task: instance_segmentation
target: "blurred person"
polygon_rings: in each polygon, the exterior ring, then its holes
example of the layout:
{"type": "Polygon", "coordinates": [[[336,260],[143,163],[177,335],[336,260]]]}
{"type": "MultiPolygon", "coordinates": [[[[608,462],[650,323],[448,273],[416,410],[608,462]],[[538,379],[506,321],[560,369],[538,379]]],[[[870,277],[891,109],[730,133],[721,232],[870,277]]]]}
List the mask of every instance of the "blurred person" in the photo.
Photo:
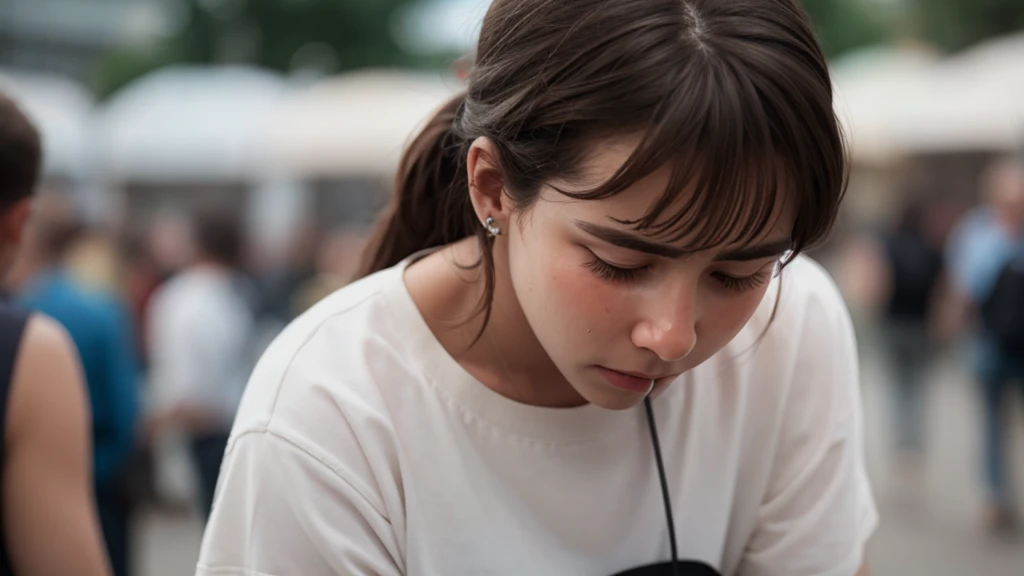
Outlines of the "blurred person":
{"type": "Polygon", "coordinates": [[[256,263],[254,288],[256,297],[254,313],[256,323],[253,349],[254,353],[261,353],[289,322],[304,310],[295,307],[295,293],[317,276],[316,258],[322,236],[318,227],[310,222],[296,227],[285,248],[283,258],[268,258],[256,263]]]}
{"type": "MultiPolygon", "coordinates": [[[[82,372],[73,343],[67,332],[56,322],[42,315],[26,313],[5,302],[0,303],[0,427],[2,431],[0,512],[3,528],[0,543],[0,575],[47,576],[62,574],[97,576],[110,574],[110,567],[102,543],[93,495],[89,414],[82,372]]],[[[41,147],[39,133],[13,102],[0,93],[0,275],[9,272],[24,235],[41,166],[41,147]]]]}
{"type": "Polygon", "coordinates": [[[1002,349],[985,317],[993,315],[1024,324],[1024,318],[1012,318],[1022,310],[1019,298],[1024,298],[1024,293],[1018,294],[1017,309],[992,310],[991,300],[1001,275],[1016,258],[1024,257],[1024,165],[1018,158],[1002,158],[992,163],[981,176],[981,188],[984,204],[966,215],[953,234],[949,247],[949,262],[955,287],[966,311],[977,319],[972,345],[974,374],[981,384],[985,411],[985,475],[989,501],[985,522],[991,530],[1015,529],[1018,521],[1013,505],[1006,465],[1006,397],[1010,383],[1024,384],[1024,358],[1002,349]]]}
{"type": "Polygon", "coordinates": [[[70,274],[87,289],[109,294],[117,294],[123,290],[122,263],[120,251],[110,232],[99,227],[85,227],[76,240],[66,259],[66,265],[70,274]]]}
{"type": "Polygon", "coordinates": [[[150,380],[157,407],[148,424],[151,436],[173,427],[188,436],[190,454],[198,475],[199,509],[204,518],[209,514],[221,462],[234,416],[252,363],[250,349],[253,315],[239,267],[244,246],[240,224],[228,214],[211,212],[198,215],[194,225],[195,261],[165,283],[153,297],[149,312],[150,380]]]}
{"type": "Polygon", "coordinates": [[[84,229],[81,224],[63,215],[40,210],[36,215],[22,258],[23,269],[30,271],[25,282],[18,287],[16,301],[19,305],[45,314],[55,319],[67,330],[77,349],[83,368],[92,411],[94,450],[93,474],[100,520],[115,576],[128,575],[130,568],[130,528],[132,501],[125,489],[126,474],[135,448],[138,417],[138,367],[129,314],[116,295],[84,286],[68,267],[68,259],[84,229]]]}
{"type": "Polygon", "coordinates": [[[130,232],[121,237],[120,255],[124,290],[135,326],[136,348],[138,352],[141,366],[144,371],[148,369],[148,344],[146,338],[148,334],[147,312],[152,297],[165,279],[160,268],[141,234],[130,232]]]}
{"type": "Polygon", "coordinates": [[[937,239],[929,232],[928,207],[923,199],[915,198],[905,206],[894,229],[882,235],[880,247],[884,264],[886,296],[882,312],[882,340],[893,380],[895,396],[893,417],[897,454],[897,467],[906,480],[919,479],[925,447],[925,395],[926,377],[931,364],[933,349],[934,305],[943,274],[943,254],[937,239]]]}
{"type": "Polygon", "coordinates": [[[335,231],[326,236],[317,253],[315,274],[305,282],[297,286],[292,294],[291,303],[296,316],[304,312],[321,300],[351,282],[358,272],[359,264],[366,241],[366,234],[363,230],[346,227],[335,231]]]}
{"type": "Polygon", "coordinates": [[[158,275],[162,281],[167,280],[185,267],[194,257],[195,248],[193,240],[192,228],[189,219],[186,215],[173,211],[162,211],[157,214],[146,228],[145,239],[146,252],[155,265],[158,275]]]}
{"type": "Polygon", "coordinates": [[[864,547],[878,520],[865,470],[857,354],[851,319],[831,278],[801,253],[828,235],[839,209],[847,165],[828,69],[805,14],[794,0],[494,0],[485,17],[469,86],[435,113],[406,150],[396,181],[394,203],[369,246],[362,279],[332,294],[286,328],[258,363],[238,412],[196,574],[318,575],[653,574],[848,576],[866,573],[864,547]]]}
{"type": "Polygon", "coordinates": [[[294,303],[294,293],[317,275],[317,260],[324,238],[318,227],[312,224],[298,226],[288,244],[285,256],[281,265],[275,266],[260,278],[261,305],[259,315],[279,322],[282,327],[304,310],[296,310],[294,303]]]}

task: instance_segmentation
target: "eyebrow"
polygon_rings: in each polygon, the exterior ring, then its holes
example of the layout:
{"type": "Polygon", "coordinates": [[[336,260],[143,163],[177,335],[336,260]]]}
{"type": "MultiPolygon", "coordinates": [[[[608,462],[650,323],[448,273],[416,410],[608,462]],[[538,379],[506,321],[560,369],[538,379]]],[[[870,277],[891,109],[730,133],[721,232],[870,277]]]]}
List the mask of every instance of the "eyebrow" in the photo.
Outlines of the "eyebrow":
{"type": "MultiPolygon", "coordinates": [[[[645,238],[623,230],[578,220],[574,224],[581,230],[600,240],[625,249],[642,252],[667,258],[676,259],[692,254],[693,251],[661,243],[651,241],[645,238]]],[[[752,261],[774,256],[780,256],[790,249],[792,242],[787,238],[780,240],[767,242],[763,244],[743,247],[718,254],[713,260],[720,262],[726,261],[733,262],[752,261]]]]}

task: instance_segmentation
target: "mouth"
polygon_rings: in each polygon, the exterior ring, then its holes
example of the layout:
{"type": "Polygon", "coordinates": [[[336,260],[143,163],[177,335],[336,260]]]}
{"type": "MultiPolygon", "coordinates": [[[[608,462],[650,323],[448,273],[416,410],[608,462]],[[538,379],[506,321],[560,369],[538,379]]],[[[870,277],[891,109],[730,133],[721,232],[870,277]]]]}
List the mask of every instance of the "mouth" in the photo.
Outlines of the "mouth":
{"type": "Polygon", "coordinates": [[[676,374],[649,375],[644,373],[619,371],[602,366],[596,366],[597,370],[608,383],[617,388],[627,391],[637,393],[646,393],[652,388],[651,381],[653,380],[657,381],[675,378],[676,374]]]}

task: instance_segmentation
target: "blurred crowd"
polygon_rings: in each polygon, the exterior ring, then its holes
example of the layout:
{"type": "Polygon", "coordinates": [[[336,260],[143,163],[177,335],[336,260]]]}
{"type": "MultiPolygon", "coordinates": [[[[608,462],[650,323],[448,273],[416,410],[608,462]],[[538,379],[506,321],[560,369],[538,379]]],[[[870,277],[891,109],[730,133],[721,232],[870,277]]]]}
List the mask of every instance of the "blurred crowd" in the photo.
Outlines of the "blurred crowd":
{"type": "Polygon", "coordinates": [[[960,213],[930,198],[927,190],[908,183],[901,195],[901,206],[891,224],[869,232],[847,246],[845,280],[850,304],[867,310],[879,325],[875,331],[892,381],[890,421],[894,443],[892,466],[905,490],[922,490],[927,443],[926,406],[938,357],[966,349],[967,369],[975,381],[983,422],[979,480],[984,482],[985,506],[979,523],[992,533],[1015,533],[1020,527],[1008,455],[1009,413],[1024,408],[1013,401],[1024,396],[1024,158],[1004,154],[989,161],[977,179],[977,204],[960,213]]]}
{"type": "Polygon", "coordinates": [[[164,214],[140,230],[118,230],[88,225],[65,197],[45,194],[37,198],[33,216],[19,254],[3,287],[9,298],[20,305],[46,314],[64,325],[78,349],[91,401],[97,509],[116,575],[129,574],[133,513],[144,506],[204,515],[209,512],[230,427],[249,373],[263,349],[290,320],[331,292],[345,285],[355,273],[365,233],[360,229],[320,230],[310,224],[297,230],[283,256],[275,261],[260,257],[244,227],[231,211],[211,209],[195,214],[164,214]]]}

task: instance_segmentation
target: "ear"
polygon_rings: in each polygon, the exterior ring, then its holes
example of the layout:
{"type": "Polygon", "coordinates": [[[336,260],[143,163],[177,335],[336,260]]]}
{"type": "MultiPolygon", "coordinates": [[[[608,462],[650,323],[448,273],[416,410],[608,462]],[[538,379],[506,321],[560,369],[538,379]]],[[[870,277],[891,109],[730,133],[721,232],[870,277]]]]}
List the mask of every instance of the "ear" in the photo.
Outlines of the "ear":
{"type": "Polygon", "coordinates": [[[27,197],[17,201],[0,215],[0,240],[7,244],[16,246],[20,244],[22,241],[26,227],[31,215],[33,202],[31,197],[27,197]]]}
{"type": "Polygon", "coordinates": [[[476,214],[481,224],[489,217],[493,218],[495,224],[503,231],[507,229],[512,206],[504,191],[505,187],[504,177],[500,167],[498,149],[490,139],[482,137],[475,140],[470,147],[467,158],[467,171],[470,198],[476,214]]]}

